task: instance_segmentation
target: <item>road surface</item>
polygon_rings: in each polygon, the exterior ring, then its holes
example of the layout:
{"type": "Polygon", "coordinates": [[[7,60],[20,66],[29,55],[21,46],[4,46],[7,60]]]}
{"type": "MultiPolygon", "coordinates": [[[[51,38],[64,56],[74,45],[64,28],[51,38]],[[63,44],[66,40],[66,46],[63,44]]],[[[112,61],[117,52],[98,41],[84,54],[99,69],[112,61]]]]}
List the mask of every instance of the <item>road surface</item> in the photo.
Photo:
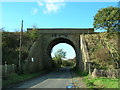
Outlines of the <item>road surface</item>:
{"type": "Polygon", "coordinates": [[[57,70],[56,70],[53,72],[47,74],[41,77],[28,81],[18,85],[13,88],[65,88],[69,86],[72,82],[72,77],[70,72],[70,68],[68,67],[64,68],[61,68],[57,70]]]}

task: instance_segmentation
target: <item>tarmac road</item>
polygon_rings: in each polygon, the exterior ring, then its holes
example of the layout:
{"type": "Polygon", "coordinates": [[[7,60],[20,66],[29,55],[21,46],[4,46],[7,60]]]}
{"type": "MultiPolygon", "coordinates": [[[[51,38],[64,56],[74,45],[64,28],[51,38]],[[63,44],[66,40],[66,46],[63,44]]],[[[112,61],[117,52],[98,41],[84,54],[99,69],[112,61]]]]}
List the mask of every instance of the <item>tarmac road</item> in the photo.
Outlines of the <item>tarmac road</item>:
{"type": "Polygon", "coordinates": [[[41,77],[28,81],[20,84],[14,87],[15,88],[65,88],[71,84],[72,82],[72,77],[70,72],[70,68],[68,67],[64,68],[61,68],[57,70],[56,70],[53,72],[47,74],[41,77]]]}

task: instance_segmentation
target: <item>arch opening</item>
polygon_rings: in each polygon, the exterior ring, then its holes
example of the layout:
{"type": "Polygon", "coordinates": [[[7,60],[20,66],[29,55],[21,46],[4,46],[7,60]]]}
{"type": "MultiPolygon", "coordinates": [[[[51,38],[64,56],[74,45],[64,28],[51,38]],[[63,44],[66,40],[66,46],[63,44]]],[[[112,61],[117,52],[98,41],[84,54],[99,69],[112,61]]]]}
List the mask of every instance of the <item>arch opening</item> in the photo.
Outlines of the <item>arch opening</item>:
{"type": "Polygon", "coordinates": [[[72,59],[76,57],[76,53],[73,47],[70,45],[66,43],[59,43],[57,44],[52,48],[51,55],[52,58],[55,57],[55,53],[59,50],[62,49],[65,53],[66,51],[66,57],[63,59],[67,60],[72,59]]]}
{"type": "Polygon", "coordinates": [[[56,61],[53,59],[55,59],[55,55],[54,57],[55,52],[56,52],[60,49],[61,49],[66,52],[66,58],[63,58],[62,61],[62,66],[61,64],[62,67],[69,66],[75,67],[76,65],[76,59],[77,55],[76,57],[77,53],[76,55],[76,49],[74,45],[70,40],[63,38],[58,38],[54,40],[49,44],[47,51],[48,50],[49,59],[51,59],[55,65],[56,61]]]}

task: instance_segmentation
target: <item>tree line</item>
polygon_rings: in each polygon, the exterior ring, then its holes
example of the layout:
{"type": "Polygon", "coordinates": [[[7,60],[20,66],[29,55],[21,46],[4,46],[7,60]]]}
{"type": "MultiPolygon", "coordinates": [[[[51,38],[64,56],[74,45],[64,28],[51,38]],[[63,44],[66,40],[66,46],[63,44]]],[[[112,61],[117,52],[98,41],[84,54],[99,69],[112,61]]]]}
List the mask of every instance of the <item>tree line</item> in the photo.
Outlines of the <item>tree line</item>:
{"type": "MultiPolygon", "coordinates": [[[[3,29],[2,36],[2,62],[3,66],[6,62],[6,64],[14,64],[18,66],[19,56],[20,44],[19,46],[20,40],[20,32],[8,32],[4,30],[3,29]]],[[[26,58],[27,58],[29,53],[30,47],[31,47],[33,43],[36,39],[38,36],[36,30],[34,30],[27,32],[23,32],[22,37],[22,50],[21,63],[24,63],[26,58]]]]}

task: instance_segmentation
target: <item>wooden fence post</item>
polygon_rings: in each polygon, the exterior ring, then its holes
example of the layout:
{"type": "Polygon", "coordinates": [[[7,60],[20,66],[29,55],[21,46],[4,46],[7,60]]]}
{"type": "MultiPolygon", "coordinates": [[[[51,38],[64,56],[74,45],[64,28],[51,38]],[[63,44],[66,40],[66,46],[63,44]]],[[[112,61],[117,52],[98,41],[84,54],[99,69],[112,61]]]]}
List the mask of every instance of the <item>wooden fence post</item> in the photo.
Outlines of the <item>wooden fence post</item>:
{"type": "Polygon", "coordinates": [[[12,65],[12,70],[13,74],[15,72],[15,68],[13,63],[12,65]]]}
{"type": "Polygon", "coordinates": [[[5,62],[5,76],[7,73],[8,69],[6,61],[5,62]]]}

